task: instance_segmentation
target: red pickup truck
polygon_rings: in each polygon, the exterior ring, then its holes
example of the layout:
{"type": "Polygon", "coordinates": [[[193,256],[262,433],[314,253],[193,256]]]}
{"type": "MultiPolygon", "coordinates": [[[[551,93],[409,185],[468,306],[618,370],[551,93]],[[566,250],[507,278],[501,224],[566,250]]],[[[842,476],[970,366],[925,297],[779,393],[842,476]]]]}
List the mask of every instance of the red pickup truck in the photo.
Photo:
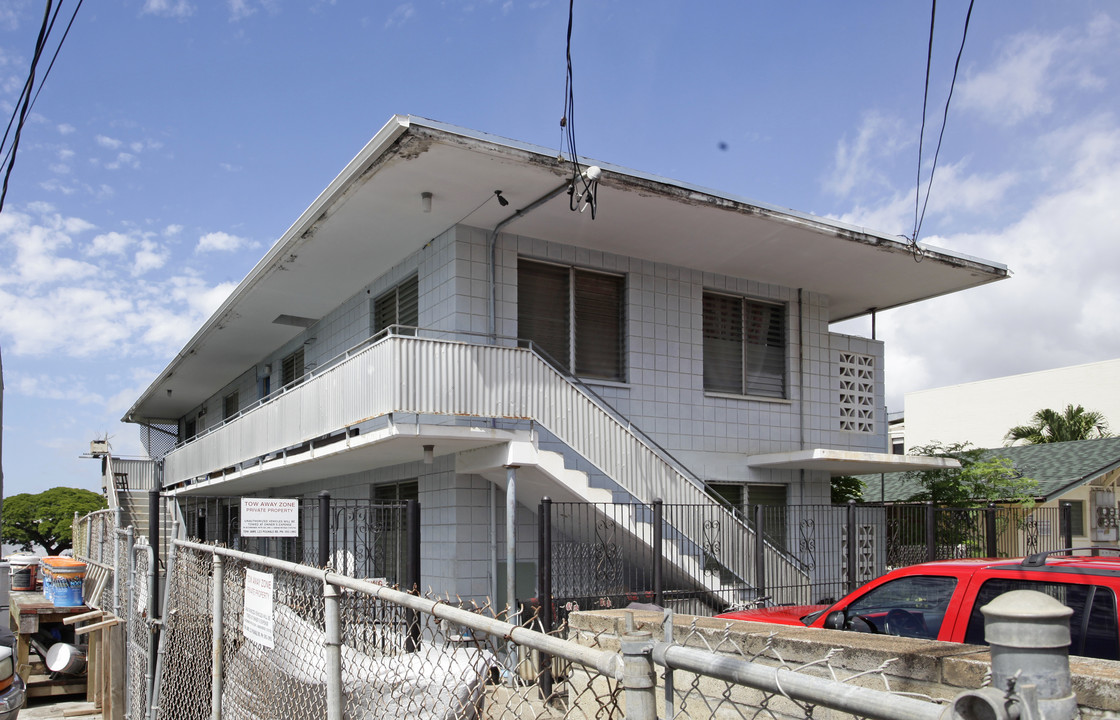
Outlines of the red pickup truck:
{"type": "Polygon", "coordinates": [[[984,619],[979,609],[1002,593],[1027,588],[1048,594],[1072,609],[1070,655],[1120,660],[1120,619],[1117,596],[1120,586],[1120,557],[1099,555],[1059,555],[1049,551],[1020,559],[971,559],[931,562],[898,569],[873,580],[832,605],[766,607],[725,613],[716,617],[787,625],[839,629],[974,644],[984,644],[984,619]]]}

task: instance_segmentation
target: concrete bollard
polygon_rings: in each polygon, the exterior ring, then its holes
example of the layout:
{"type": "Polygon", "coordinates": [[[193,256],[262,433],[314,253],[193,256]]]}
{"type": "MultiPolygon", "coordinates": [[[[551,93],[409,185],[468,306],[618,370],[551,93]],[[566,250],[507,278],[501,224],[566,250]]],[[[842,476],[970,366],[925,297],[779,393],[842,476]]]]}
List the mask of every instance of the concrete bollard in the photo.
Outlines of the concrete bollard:
{"type": "Polygon", "coordinates": [[[1042,720],[1072,720],[1078,716],[1078,707],[1071,683],[1068,650],[1070,639],[1069,621],[1072,610],[1047,594],[1029,590],[1018,590],[1002,594],[980,609],[985,619],[985,638],[991,648],[992,687],[959,696],[953,703],[955,717],[1018,717],[1042,720]],[[981,706],[986,706],[987,712],[977,713],[981,706]]]}

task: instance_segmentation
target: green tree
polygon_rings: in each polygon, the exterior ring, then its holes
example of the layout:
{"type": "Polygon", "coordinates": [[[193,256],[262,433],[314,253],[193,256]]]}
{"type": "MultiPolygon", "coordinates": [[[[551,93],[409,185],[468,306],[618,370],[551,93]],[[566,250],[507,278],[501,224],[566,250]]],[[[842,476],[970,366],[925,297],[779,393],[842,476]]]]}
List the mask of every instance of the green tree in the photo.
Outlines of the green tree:
{"type": "Polygon", "coordinates": [[[850,500],[862,501],[863,497],[862,494],[866,484],[858,478],[851,476],[834,476],[831,480],[831,504],[845,504],[850,500]]]}
{"type": "Polygon", "coordinates": [[[42,546],[49,555],[56,555],[61,551],[72,547],[72,522],[76,511],[80,516],[107,506],[102,495],[83,489],[63,487],[56,487],[37,494],[18,494],[5,499],[3,517],[0,526],[0,538],[4,543],[19,546],[25,550],[31,550],[34,545],[42,546]]]}
{"type": "Polygon", "coordinates": [[[986,451],[974,447],[969,443],[953,443],[946,445],[935,443],[911,449],[911,455],[952,458],[958,460],[962,467],[908,472],[906,476],[921,483],[923,489],[908,499],[915,501],[931,501],[938,505],[961,507],[973,506],[996,500],[1032,504],[1038,489],[1036,480],[1025,477],[1015,468],[1009,459],[1002,457],[985,457],[986,451]]]}
{"type": "Polygon", "coordinates": [[[1005,444],[1010,445],[1022,441],[1026,444],[1038,444],[1082,440],[1110,436],[1108,424],[1102,413],[1095,411],[1087,411],[1080,405],[1075,406],[1070,403],[1061,413],[1049,408],[1041,409],[1034,413],[1029,424],[1012,427],[1005,436],[1005,444]]]}

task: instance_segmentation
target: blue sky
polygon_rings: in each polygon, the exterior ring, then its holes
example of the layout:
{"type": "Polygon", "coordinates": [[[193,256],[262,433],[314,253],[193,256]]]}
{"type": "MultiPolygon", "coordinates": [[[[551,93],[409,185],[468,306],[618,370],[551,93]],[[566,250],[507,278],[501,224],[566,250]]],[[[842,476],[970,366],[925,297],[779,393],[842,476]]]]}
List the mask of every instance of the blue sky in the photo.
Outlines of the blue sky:
{"type": "MultiPolygon", "coordinates": [[[[138,429],[118,423],[125,410],[250,268],[393,113],[408,113],[560,149],[568,4],[560,0],[361,2],[341,0],[91,0],[85,3],[27,125],[0,224],[0,341],[4,370],[3,465],[6,495],[64,485],[97,488],[97,464],[78,458],[91,439],[109,434],[116,454],[141,454],[138,429]]],[[[576,1],[572,48],[578,146],[581,155],[901,235],[913,230],[914,193],[930,6],[919,3],[576,1]]],[[[933,244],[1004,263],[1016,274],[1010,281],[879,315],[877,334],[886,344],[889,409],[901,411],[904,392],[990,377],[1120,357],[1120,91],[1120,8],[1114,2],[978,2],[973,16],[921,239],[933,244]]],[[[10,115],[27,71],[45,0],[6,0],[0,7],[0,112],[10,115]]],[[[925,156],[931,158],[968,4],[943,0],[938,5],[925,156]]],[[[871,323],[856,319],[837,329],[868,335],[871,323]]]]}

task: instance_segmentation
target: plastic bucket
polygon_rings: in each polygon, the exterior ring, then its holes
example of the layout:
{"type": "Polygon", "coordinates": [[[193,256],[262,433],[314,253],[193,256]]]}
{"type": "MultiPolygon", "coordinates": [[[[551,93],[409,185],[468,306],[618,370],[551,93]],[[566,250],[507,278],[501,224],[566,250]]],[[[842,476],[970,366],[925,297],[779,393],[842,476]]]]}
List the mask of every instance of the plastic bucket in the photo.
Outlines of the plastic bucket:
{"type": "Polygon", "coordinates": [[[79,561],[67,561],[63,564],[57,561],[50,565],[50,600],[55,607],[76,607],[84,605],[83,588],[86,571],[86,564],[79,561]]]}
{"type": "Polygon", "coordinates": [[[12,555],[7,558],[10,564],[11,591],[34,591],[35,587],[40,558],[34,556],[20,555],[12,555]]]}
{"type": "Polygon", "coordinates": [[[86,668],[86,654],[76,646],[65,643],[55,643],[48,650],[45,662],[48,668],[53,672],[68,674],[79,674],[86,668]]]}

